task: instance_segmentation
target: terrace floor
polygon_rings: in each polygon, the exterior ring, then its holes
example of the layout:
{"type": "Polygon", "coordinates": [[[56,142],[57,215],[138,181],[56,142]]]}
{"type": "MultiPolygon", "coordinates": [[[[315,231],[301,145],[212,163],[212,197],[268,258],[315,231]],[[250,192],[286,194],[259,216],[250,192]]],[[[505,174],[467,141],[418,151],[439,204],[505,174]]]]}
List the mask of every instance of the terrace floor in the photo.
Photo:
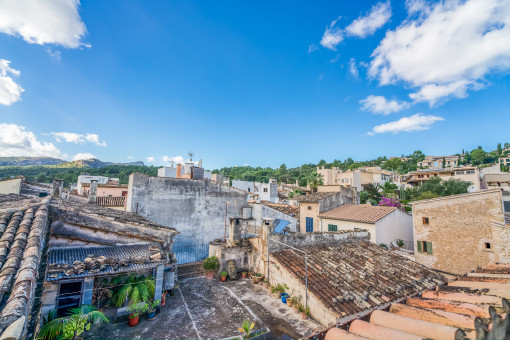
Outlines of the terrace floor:
{"type": "Polygon", "coordinates": [[[319,324],[312,320],[300,320],[300,314],[294,313],[292,309],[275,298],[262,286],[252,284],[251,280],[243,279],[222,283],[216,280],[207,280],[203,277],[180,281],[180,287],[175,290],[174,296],[167,296],[166,306],[162,308],[154,321],[147,321],[145,316],[141,316],[139,325],[135,327],[128,327],[127,321],[93,326],[92,330],[81,335],[86,339],[104,339],[106,335],[110,339],[219,339],[241,334],[237,329],[245,318],[255,322],[255,329],[267,327],[271,330],[271,338],[280,339],[301,338],[320,328],[319,324]]]}

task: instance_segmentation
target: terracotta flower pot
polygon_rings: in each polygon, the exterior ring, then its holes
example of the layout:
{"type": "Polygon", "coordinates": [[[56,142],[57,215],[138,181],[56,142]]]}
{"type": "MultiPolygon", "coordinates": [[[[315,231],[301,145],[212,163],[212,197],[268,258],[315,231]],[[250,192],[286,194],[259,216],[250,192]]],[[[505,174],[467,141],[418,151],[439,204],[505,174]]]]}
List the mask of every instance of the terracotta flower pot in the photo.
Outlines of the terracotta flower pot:
{"type": "Polygon", "coordinates": [[[280,292],[277,292],[273,293],[273,294],[276,299],[280,299],[281,297],[281,293],[280,292]]]}
{"type": "Polygon", "coordinates": [[[292,301],[289,299],[287,299],[287,306],[292,307],[293,305],[292,301]]]}
{"type": "Polygon", "coordinates": [[[304,312],[302,312],[301,315],[301,319],[305,320],[308,319],[308,315],[304,312]]]}
{"type": "Polygon", "coordinates": [[[161,306],[165,306],[166,302],[166,298],[167,292],[163,293],[162,292],[161,301],[161,306]]]}
{"type": "Polygon", "coordinates": [[[269,283],[265,282],[264,281],[263,285],[266,289],[267,288],[269,287],[269,283]]]}
{"type": "Polygon", "coordinates": [[[220,276],[221,283],[222,282],[226,282],[227,276],[220,276]]]}
{"type": "Polygon", "coordinates": [[[242,272],[242,278],[245,279],[247,278],[247,272],[242,272]]]}
{"type": "Polygon", "coordinates": [[[215,273],[215,271],[206,271],[206,277],[209,281],[210,280],[214,279],[215,273]]]}
{"type": "Polygon", "coordinates": [[[132,327],[136,326],[139,322],[139,315],[138,315],[135,317],[134,318],[132,313],[130,316],[129,314],[129,326],[132,327]]]}

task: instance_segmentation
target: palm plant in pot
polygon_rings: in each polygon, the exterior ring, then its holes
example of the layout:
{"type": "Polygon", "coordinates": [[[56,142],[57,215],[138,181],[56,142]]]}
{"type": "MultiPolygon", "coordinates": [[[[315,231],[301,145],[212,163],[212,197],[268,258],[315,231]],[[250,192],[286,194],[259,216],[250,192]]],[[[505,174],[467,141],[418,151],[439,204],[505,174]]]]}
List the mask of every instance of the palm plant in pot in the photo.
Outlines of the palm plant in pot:
{"type": "Polygon", "coordinates": [[[222,271],[220,274],[220,278],[221,282],[226,282],[227,277],[228,273],[227,271],[222,271]]]}
{"type": "Polygon", "coordinates": [[[149,320],[151,321],[155,319],[156,307],[158,307],[160,304],[160,300],[155,300],[157,301],[148,302],[147,305],[147,320],[149,320]]]}
{"type": "Polygon", "coordinates": [[[216,256],[212,256],[207,258],[203,261],[203,267],[206,273],[206,277],[209,281],[210,280],[214,279],[214,276],[216,272],[219,268],[219,260],[216,256]]]}
{"type": "Polygon", "coordinates": [[[116,307],[120,307],[124,306],[127,300],[131,306],[147,300],[155,295],[155,283],[152,277],[148,276],[144,276],[128,275],[130,276],[125,276],[118,279],[121,284],[115,291],[111,300],[112,305],[116,307]]]}
{"type": "Polygon", "coordinates": [[[48,319],[47,321],[41,329],[38,335],[38,339],[50,340],[57,339],[78,339],[79,335],[88,330],[90,330],[91,324],[104,323],[108,323],[109,321],[107,317],[100,311],[96,310],[96,307],[85,305],[80,306],[82,307],[70,309],[71,314],[65,317],[48,319]]]}

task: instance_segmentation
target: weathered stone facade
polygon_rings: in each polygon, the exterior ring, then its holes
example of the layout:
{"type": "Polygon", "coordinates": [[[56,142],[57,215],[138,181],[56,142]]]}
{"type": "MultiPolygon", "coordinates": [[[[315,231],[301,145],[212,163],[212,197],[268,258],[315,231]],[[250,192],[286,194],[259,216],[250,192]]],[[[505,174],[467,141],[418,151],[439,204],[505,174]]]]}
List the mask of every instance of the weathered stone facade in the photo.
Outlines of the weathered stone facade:
{"type": "Polygon", "coordinates": [[[412,202],[415,251],[416,261],[435,269],[456,274],[464,274],[472,270],[494,262],[510,262],[510,233],[508,229],[510,226],[505,224],[501,190],[496,189],[481,192],[444,197],[420,201],[412,202]],[[427,242],[427,244],[420,247],[419,242],[427,242]]]}

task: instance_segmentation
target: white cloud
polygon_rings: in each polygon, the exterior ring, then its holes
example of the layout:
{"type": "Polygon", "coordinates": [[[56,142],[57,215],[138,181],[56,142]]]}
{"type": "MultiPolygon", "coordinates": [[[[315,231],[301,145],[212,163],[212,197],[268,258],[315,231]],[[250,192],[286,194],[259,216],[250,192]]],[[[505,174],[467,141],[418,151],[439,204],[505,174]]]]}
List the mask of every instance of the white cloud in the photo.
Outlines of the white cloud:
{"type": "Polygon", "coordinates": [[[359,77],[359,72],[354,58],[351,58],[349,62],[349,70],[350,74],[357,78],[359,77]]]}
{"type": "Polygon", "coordinates": [[[391,133],[407,132],[416,131],[428,130],[434,122],[445,120],[441,117],[430,115],[423,115],[422,112],[414,115],[407,117],[402,118],[399,120],[388,123],[382,124],[374,127],[372,131],[367,133],[367,134],[372,136],[376,134],[391,133]]]}
{"type": "Polygon", "coordinates": [[[4,157],[21,156],[28,156],[37,157],[41,156],[54,157],[60,157],[61,153],[55,146],[54,144],[46,142],[42,142],[37,139],[33,132],[27,131],[25,127],[14,124],[0,124],[0,156],[4,157]]]}
{"type": "Polygon", "coordinates": [[[336,22],[341,18],[339,17],[331,22],[331,23],[326,29],[320,42],[322,46],[331,50],[336,50],[336,46],[343,40],[343,33],[341,29],[337,27],[334,26],[336,26],[336,22]]]}
{"type": "Polygon", "coordinates": [[[62,141],[70,143],[81,144],[88,142],[93,143],[99,146],[107,146],[106,142],[103,141],[101,142],[97,134],[89,134],[91,133],[82,134],[66,132],[50,132],[55,138],[58,142],[63,142],[62,141]]]}
{"type": "Polygon", "coordinates": [[[337,54],[335,57],[329,60],[330,63],[334,63],[338,61],[340,57],[340,54],[337,54]]]}
{"type": "Polygon", "coordinates": [[[453,97],[462,98],[468,96],[468,91],[478,90],[483,87],[485,75],[495,72],[507,72],[510,68],[510,0],[455,0],[436,2],[432,4],[417,0],[407,2],[408,12],[412,15],[393,31],[389,31],[373,53],[369,73],[371,77],[379,79],[381,85],[392,84],[401,81],[418,90],[409,96],[416,101],[427,101],[431,107],[441,100],[453,97]]]}
{"type": "Polygon", "coordinates": [[[369,95],[367,98],[360,101],[361,107],[362,110],[371,112],[375,114],[379,114],[386,115],[404,110],[410,107],[410,103],[401,101],[393,100],[388,100],[382,96],[369,95]]]}
{"type": "Polygon", "coordinates": [[[62,60],[61,53],[59,50],[54,50],[50,48],[49,48],[46,50],[49,55],[54,58],[58,61],[60,61],[62,60]]]}
{"type": "Polygon", "coordinates": [[[181,156],[175,156],[171,157],[167,156],[163,156],[162,158],[163,162],[172,162],[176,164],[184,164],[184,158],[181,156]]]}
{"type": "Polygon", "coordinates": [[[310,44],[308,47],[308,54],[312,53],[319,48],[314,44],[310,44]]]}
{"type": "Polygon", "coordinates": [[[380,2],[382,3],[375,4],[367,15],[361,16],[346,27],[345,31],[346,31],[348,35],[363,38],[373,34],[377,30],[383,26],[390,18],[392,14],[391,11],[391,7],[389,2],[380,2]]]}
{"type": "Polygon", "coordinates": [[[57,44],[69,48],[77,48],[81,46],[86,46],[81,41],[86,32],[86,28],[78,12],[78,8],[80,4],[80,0],[17,0],[13,1],[9,0],[0,0],[0,32],[15,36],[20,36],[28,43],[43,45],[44,44],[57,44]]]}
{"type": "Polygon", "coordinates": [[[78,154],[74,155],[72,160],[74,161],[81,160],[86,160],[96,158],[93,154],[89,153],[76,153],[78,154]]]}
{"type": "Polygon", "coordinates": [[[20,100],[21,98],[21,93],[25,90],[13,80],[12,76],[17,77],[19,76],[20,72],[10,67],[10,61],[4,59],[0,59],[0,104],[5,105],[10,105],[20,100]]]}
{"type": "Polygon", "coordinates": [[[149,157],[147,157],[146,160],[147,163],[153,163],[155,162],[155,158],[151,156],[149,157]]]}

